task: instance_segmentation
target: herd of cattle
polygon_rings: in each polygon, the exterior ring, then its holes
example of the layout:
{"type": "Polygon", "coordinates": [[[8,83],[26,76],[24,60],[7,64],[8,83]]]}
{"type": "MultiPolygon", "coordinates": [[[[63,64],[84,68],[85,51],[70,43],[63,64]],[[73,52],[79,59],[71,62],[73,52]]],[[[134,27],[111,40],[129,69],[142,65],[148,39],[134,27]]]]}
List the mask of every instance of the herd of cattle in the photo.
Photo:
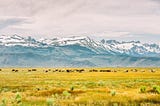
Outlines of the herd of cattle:
{"type": "MultiPolygon", "coordinates": [[[[94,69],[87,70],[83,69],[45,69],[42,71],[46,73],[51,72],[68,72],[66,73],[77,72],[81,73],[84,72],[122,72],[120,70],[108,69],[98,69],[100,70],[94,69]]],[[[154,73],[157,71],[153,69],[144,70],[130,69],[122,71],[126,73],[131,72],[150,72],[154,73]]],[[[23,70],[13,69],[10,71],[14,72],[25,71],[23,70]]],[[[36,69],[28,69],[27,71],[30,72],[34,72],[38,70],[36,69]]],[[[0,69],[1,72],[3,70],[1,69],[0,69]]]]}

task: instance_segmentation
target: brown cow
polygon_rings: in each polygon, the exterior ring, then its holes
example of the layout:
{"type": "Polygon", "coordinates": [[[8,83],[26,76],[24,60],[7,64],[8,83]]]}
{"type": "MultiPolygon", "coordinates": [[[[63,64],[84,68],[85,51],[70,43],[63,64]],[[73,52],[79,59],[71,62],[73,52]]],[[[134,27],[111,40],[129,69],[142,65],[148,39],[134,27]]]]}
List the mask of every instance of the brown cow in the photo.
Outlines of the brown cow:
{"type": "Polygon", "coordinates": [[[38,71],[36,69],[32,69],[32,71],[38,71]]]}
{"type": "Polygon", "coordinates": [[[155,73],[156,71],[152,69],[151,68],[150,72],[155,73]]]}

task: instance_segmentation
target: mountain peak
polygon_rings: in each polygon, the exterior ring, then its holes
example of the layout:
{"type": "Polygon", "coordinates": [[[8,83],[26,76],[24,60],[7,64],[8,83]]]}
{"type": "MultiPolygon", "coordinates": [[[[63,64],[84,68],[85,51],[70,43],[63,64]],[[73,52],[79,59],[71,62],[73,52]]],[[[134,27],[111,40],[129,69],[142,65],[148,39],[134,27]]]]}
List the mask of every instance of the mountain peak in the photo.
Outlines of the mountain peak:
{"type": "Polygon", "coordinates": [[[107,40],[106,43],[109,44],[119,44],[121,43],[115,40],[107,40]]]}
{"type": "Polygon", "coordinates": [[[122,41],[122,43],[142,43],[139,41],[129,41],[125,42],[127,41],[122,41]]]}

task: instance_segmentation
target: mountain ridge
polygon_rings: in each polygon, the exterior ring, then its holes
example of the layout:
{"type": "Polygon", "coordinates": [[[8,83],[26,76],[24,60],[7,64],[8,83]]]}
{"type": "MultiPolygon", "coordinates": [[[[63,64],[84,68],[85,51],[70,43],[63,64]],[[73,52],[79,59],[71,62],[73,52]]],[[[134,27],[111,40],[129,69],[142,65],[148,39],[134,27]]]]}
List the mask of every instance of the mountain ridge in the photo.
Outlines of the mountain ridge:
{"type": "Polygon", "coordinates": [[[125,41],[121,42],[114,40],[106,40],[96,41],[89,37],[85,36],[75,36],[66,38],[62,38],[40,39],[35,39],[31,37],[24,37],[16,35],[10,36],[1,35],[0,38],[0,48],[1,46],[0,55],[0,66],[3,67],[13,66],[14,67],[37,67],[41,66],[46,67],[44,66],[55,67],[96,67],[115,66],[113,67],[120,66],[160,66],[160,46],[157,44],[150,44],[144,43],[144,44],[138,41],[134,41],[126,42],[125,41]]]}
{"type": "Polygon", "coordinates": [[[96,41],[86,36],[77,36],[60,38],[42,39],[35,39],[29,36],[28,38],[16,35],[9,36],[1,35],[0,38],[0,45],[3,46],[18,46],[35,47],[40,47],[44,48],[48,47],[59,46],[74,45],[78,45],[89,48],[98,53],[100,53],[123,54],[135,56],[148,56],[146,57],[155,56],[160,56],[160,45],[156,44],[141,43],[140,41],[124,41],[120,42],[115,40],[106,40],[96,41]]]}

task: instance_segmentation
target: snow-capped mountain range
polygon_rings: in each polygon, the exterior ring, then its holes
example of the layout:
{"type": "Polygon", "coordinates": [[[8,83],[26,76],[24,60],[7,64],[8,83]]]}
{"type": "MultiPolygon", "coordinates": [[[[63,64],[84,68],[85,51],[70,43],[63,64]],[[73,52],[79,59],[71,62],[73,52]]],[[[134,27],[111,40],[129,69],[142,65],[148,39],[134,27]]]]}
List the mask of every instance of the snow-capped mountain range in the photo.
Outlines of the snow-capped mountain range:
{"type": "Polygon", "coordinates": [[[85,36],[75,36],[66,38],[36,39],[35,39],[31,37],[24,37],[16,35],[9,36],[5,35],[1,35],[0,38],[0,48],[1,46],[0,55],[0,66],[50,66],[57,67],[62,66],[66,67],[71,67],[88,66],[86,67],[95,66],[101,66],[99,67],[109,66],[160,66],[160,45],[158,44],[150,44],[144,43],[144,44],[139,41],[121,42],[119,42],[115,40],[106,40],[102,39],[101,41],[97,41],[85,36]],[[17,60],[16,62],[14,61],[17,60]]]}
{"type": "Polygon", "coordinates": [[[124,54],[136,56],[149,56],[147,57],[154,56],[160,56],[160,45],[156,44],[146,44],[148,43],[143,44],[139,41],[121,42],[119,42],[115,40],[106,40],[102,39],[101,41],[95,41],[92,39],[88,37],[84,36],[75,36],[66,38],[62,38],[44,39],[37,39],[37,40],[31,37],[27,37],[27,38],[16,35],[11,36],[1,35],[0,38],[0,45],[3,46],[15,46],[34,47],[36,48],[40,47],[44,48],[49,47],[60,46],[75,45],[79,45],[90,49],[97,53],[102,53],[107,54],[105,53],[116,54],[124,54]]]}

